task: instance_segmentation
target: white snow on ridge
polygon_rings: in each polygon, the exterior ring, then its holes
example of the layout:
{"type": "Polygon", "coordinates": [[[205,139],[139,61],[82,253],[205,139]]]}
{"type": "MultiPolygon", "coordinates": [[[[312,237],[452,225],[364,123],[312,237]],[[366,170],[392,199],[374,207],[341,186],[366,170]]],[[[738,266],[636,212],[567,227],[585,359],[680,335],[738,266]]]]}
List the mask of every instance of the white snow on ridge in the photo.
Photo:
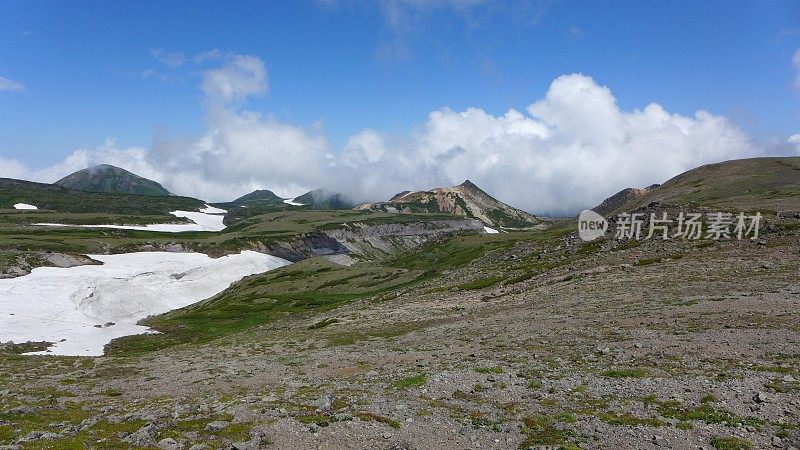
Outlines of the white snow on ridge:
{"type": "Polygon", "coordinates": [[[24,203],[17,203],[13,205],[14,208],[20,210],[35,210],[39,209],[36,206],[24,203]]]}
{"type": "Polygon", "coordinates": [[[498,234],[499,232],[498,230],[491,228],[487,226],[484,226],[484,229],[485,233],[490,234],[498,234]]]}
{"type": "Polygon", "coordinates": [[[287,199],[283,199],[283,203],[288,204],[294,206],[304,206],[304,204],[296,202],[295,203],[295,198],[291,198],[287,199]]]}
{"type": "Polygon", "coordinates": [[[146,231],[169,232],[173,233],[195,231],[207,231],[212,232],[221,231],[227,227],[223,224],[224,215],[201,212],[181,211],[179,210],[170,212],[173,216],[187,218],[195,223],[183,224],[160,224],[138,225],[80,225],[48,223],[37,223],[34,225],[61,227],[107,228],[146,231]]]}
{"type": "Polygon", "coordinates": [[[211,206],[206,204],[204,208],[200,209],[200,212],[208,214],[223,214],[227,213],[227,211],[223,209],[211,206]]]}
{"type": "Polygon", "coordinates": [[[146,333],[149,329],[135,323],[148,316],[162,313],[192,304],[215,295],[243,277],[277,268],[291,263],[280,258],[252,251],[243,252],[214,259],[200,253],[143,252],[113,255],[88,255],[104,264],[67,268],[41,267],[22,277],[0,280],[0,342],[46,341],[56,343],[47,354],[79,356],[101,356],[105,344],[118,337],[146,333]]]}

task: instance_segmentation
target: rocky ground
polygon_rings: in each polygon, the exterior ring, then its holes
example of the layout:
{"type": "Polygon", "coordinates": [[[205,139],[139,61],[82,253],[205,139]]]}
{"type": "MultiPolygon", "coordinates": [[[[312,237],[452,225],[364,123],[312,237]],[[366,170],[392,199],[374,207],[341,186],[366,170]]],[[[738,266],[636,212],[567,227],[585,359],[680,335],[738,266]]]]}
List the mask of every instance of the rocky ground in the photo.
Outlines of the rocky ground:
{"type": "Polygon", "coordinates": [[[297,314],[199,346],[184,345],[139,355],[97,358],[28,357],[10,354],[0,355],[0,448],[333,448],[587,448],[703,448],[707,449],[800,448],[800,245],[794,233],[774,233],[757,242],[651,242],[640,245],[582,247],[571,235],[554,243],[520,242],[490,252],[435,279],[382,296],[359,300],[325,312],[297,314]],[[530,274],[493,283],[468,285],[478,277],[514,267],[516,261],[540,257],[565,264],[543,265],[530,274]]]}

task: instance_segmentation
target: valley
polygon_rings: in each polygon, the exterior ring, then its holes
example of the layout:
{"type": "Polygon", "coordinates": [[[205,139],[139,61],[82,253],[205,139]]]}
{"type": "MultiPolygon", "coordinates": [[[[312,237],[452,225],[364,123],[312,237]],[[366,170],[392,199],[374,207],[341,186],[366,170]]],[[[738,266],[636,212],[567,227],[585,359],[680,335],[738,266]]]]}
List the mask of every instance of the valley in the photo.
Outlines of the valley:
{"type": "MultiPolygon", "coordinates": [[[[621,195],[604,203],[609,219],[612,211],[738,210],[765,214],[758,239],[616,240],[611,235],[589,243],[579,240],[575,218],[539,220],[531,227],[505,227],[477,219],[485,213],[457,214],[440,210],[389,212],[386,205],[324,210],[290,204],[262,192],[245,200],[211,205],[226,210],[223,230],[175,233],[115,228],[41,227],[35,223],[140,225],[176,222],[171,210],[126,200],[131,212],[118,211],[111,202],[119,193],[74,194],[100,196],[94,212],[61,205],[53,187],[34,185],[35,191],[52,193],[41,202],[4,190],[0,226],[0,287],[51,271],[114,270],[113,259],[165,252],[158,260],[204,256],[211,265],[239,255],[270,255],[285,262],[257,269],[234,263],[238,273],[229,288],[205,289],[138,322],[118,324],[156,332],[114,338],[97,357],[60,356],[57,344],[47,356],[22,353],[48,351],[40,339],[0,344],[0,447],[35,449],[56,448],[396,448],[790,448],[800,440],[800,280],[800,218],[782,192],[800,182],[798,158],[784,158],[785,171],[763,171],[758,189],[729,189],[692,171],[645,193],[648,200],[626,206],[640,195],[621,195]],[[30,202],[37,210],[12,209],[16,202],[30,202]]],[[[178,272],[203,282],[220,271],[167,269],[159,276],[156,263],[143,259],[138,270],[169,281],[178,272]]],[[[725,164],[728,179],[746,179],[754,161],[725,164]]],[[[196,205],[186,210],[201,213],[205,202],[152,196],[196,205]]],[[[176,297],[161,288],[150,294],[154,302],[176,297]]],[[[131,288],[109,287],[121,300],[135,292],[131,288]]]]}

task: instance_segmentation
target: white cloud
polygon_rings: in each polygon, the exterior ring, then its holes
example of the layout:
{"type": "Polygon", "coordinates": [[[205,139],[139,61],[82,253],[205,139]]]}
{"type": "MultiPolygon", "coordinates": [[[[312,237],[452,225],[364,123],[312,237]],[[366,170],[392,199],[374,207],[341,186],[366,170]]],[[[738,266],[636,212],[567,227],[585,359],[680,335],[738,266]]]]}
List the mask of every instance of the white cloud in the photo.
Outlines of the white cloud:
{"type": "Polygon", "coordinates": [[[355,194],[385,197],[401,190],[456,184],[468,178],[503,200],[532,211],[567,214],[596,204],[622,188],[630,186],[639,187],[663,181],[681,172],[705,163],[758,154],[754,146],[742,131],[723,117],[700,111],[692,117],[669,113],[655,102],[642,110],[622,111],[609,89],[598,85],[589,77],[573,74],[560,77],[552,83],[545,97],[527,107],[527,114],[513,109],[499,117],[474,107],[458,113],[446,108],[431,113],[425,125],[407,140],[388,150],[385,137],[381,140],[372,137],[358,145],[349,145],[341,157],[342,165],[350,169],[346,179],[358,180],[352,188],[355,194]]]}
{"type": "Polygon", "coordinates": [[[60,163],[41,169],[27,169],[20,164],[4,164],[0,176],[5,176],[52,182],[70,173],[92,165],[104,163],[115,165],[162,183],[174,193],[199,197],[211,201],[225,201],[259,188],[269,188],[286,197],[315,187],[325,178],[331,159],[327,141],[318,125],[309,129],[280,122],[272,118],[241,108],[247,97],[265,92],[267,88],[267,74],[263,61],[253,56],[233,55],[225,58],[221,66],[204,72],[202,86],[205,97],[207,132],[200,136],[180,139],[155,139],[151,149],[139,147],[119,148],[111,138],[99,147],[78,149],[60,163]]]}
{"type": "Polygon", "coordinates": [[[4,158],[0,156],[0,177],[7,178],[26,179],[30,179],[30,173],[26,166],[17,160],[4,158]]]}
{"type": "Polygon", "coordinates": [[[155,49],[151,49],[150,54],[157,60],[168,67],[175,68],[182,66],[186,60],[186,56],[181,52],[169,52],[160,48],[155,49]]]}
{"type": "Polygon", "coordinates": [[[624,187],[640,187],[663,181],[679,173],[705,163],[760,154],[755,144],[727,118],[701,110],[691,116],[670,113],[654,102],[640,110],[622,111],[610,89],[581,74],[564,75],[553,81],[543,98],[532,102],[525,111],[513,110],[497,116],[476,107],[457,112],[445,107],[429,114],[427,121],[406,135],[392,136],[368,129],[351,136],[338,156],[334,156],[320,126],[300,127],[245,109],[247,98],[267,92],[268,82],[264,61],[252,55],[223,55],[217,65],[203,73],[207,132],[199,136],[179,139],[156,138],[151,148],[118,148],[112,140],[96,148],[79,149],[59,164],[39,170],[28,170],[19,163],[3,161],[0,175],[52,181],[73,171],[98,163],[114,164],[165,184],[174,193],[222,202],[259,188],[267,188],[287,197],[318,186],[339,191],[361,200],[382,200],[400,191],[456,184],[469,179],[504,201],[537,213],[568,214],[596,204],[624,187]]]}
{"type": "Polygon", "coordinates": [[[24,84],[20,82],[13,80],[0,76],[0,92],[5,91],[16,91],[25,90],[26,88],[24,84]]]}
{"type": "Polygon", "coordinates": [[[796,153],[800,154],[800,133],[790,136],[787,140],[787,144],[788,144],[792,147],[793,147],[796,153]]]}
{"type": "Polygon", "coordinates": [[[228,59],[222,67],[205,71],[203,75],[202,88],[208,100],[216,103],[223,104],[242,101],[252,95],[265,93],[267,89],[267,71],[263,60],[255,56],[235,55],[228,59]]]}

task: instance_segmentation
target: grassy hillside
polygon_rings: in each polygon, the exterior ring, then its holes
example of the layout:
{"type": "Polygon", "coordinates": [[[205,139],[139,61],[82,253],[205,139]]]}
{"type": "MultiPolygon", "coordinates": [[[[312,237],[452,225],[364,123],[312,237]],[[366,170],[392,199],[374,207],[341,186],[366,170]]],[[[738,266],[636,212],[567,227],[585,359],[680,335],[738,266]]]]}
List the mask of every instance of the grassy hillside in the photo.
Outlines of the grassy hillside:
{"type": "Polygon", "coordinates": [[[168,196],[172,194],[157,182],[144,178],[125,170],[111,165],[104,164],[84,169],[69,175],[53,183],[71,189],[84,191],[141,195],[152,196],[168,196]]]}
{"type": "Polygon", "coordinates": [[[276,206],[281,207],[286,205],[281,197],[278,196],[271,191],[267,190],[257,190],[240,197],[229,203],[231,204],[240,206],[255,207],[265,207],[276,206]]]}
{"type": "Polygon", "coordinates": [[[78,191],[59,186],[12,179],[0,178],[0,209],[12,209],[15,203],[28,203],[43,209],[68,213],[93,213],[143,215],[166,215],[169,211],[180,210],[197,210],[206,204],[200,200],[186,197],[168,196],[151,196],[78,191]]]}
{"type": "MultiPolygon", "coordinates": [[[[568,227],[542,231],[494,235],[478,234],[458,235],[386,258],[364,261],[352,266],[340,266],[320,257],[306,260],[266,273],[245,278],[217,296],[197,304],[146,320],[146,324],[162,332],[161,334],[130,336],[112,342],[108,349],[112,354],[127,354],[154,350],[188,342],[199,343],[231,335],[291,314],[314,313],[328,310],[356,300],[371,298],[379,301],[397,297],[397,292],[409,289],[444,290],[435,281],[455,269],[463,267],[478,259],[493,261],[494,255],[520,245],[530,245],[548,242],[554,246],[560,242],[558,238],[572,229],[568,227]]],[[[520,282],[532,271],[549,264],[561,265],[570,261],[557,254],[543,262],[532,255],[519,261],[513,266],[492,269],[491,274],[476,272],[473,279],[461,284],[445,284],[448,288],[469,291],[493,285],[506,280],[520,282]]],[[[380,216],[379,221],[396,220],[398,216],[380,216]]]]}
{"type": "Polygon", "coordinates": [[[736,160],[702,166],[679,175],[625,203],[617,211],[629,210],[653,202],[675,205],[692,205],[736,211],[800,211],[800,157],[767,157],[736,160]]]}

